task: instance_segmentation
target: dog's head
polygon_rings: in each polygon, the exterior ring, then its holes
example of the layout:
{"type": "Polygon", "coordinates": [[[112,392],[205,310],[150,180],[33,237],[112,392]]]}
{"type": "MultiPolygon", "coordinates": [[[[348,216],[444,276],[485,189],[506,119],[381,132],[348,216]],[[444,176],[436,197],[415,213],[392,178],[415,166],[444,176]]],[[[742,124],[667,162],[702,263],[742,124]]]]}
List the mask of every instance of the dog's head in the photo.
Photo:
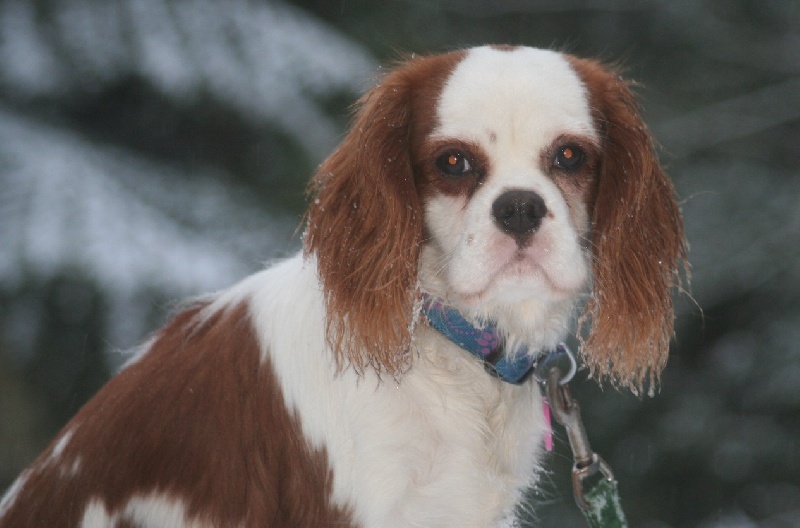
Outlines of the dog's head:
{"type": "Polygon", "coordinates": [[[420,290],[436,295],[477,320],[493,320],[506,335],[536,348],[550,347],[562,338],[577,305],[586,298],[583,319],[590,327],[583,343],[583,357],[593,374],[636,388],[657,376],[666,360],[674,319],[670,289],[679,281],[678,269],[685,256],[682,222],[671,183],[658,164],[653,144],[628,83],[598,62],[533,48],[485,47],[409,60],[388,73],[362,98],[355,121],[340,147],[321,165],[312,183],[313,200],[307,215],[306,252],[315,255],[325,292],[329,338],[343,361],[362,369],[368,365],[394,374],[406,364],[420,290]]]}

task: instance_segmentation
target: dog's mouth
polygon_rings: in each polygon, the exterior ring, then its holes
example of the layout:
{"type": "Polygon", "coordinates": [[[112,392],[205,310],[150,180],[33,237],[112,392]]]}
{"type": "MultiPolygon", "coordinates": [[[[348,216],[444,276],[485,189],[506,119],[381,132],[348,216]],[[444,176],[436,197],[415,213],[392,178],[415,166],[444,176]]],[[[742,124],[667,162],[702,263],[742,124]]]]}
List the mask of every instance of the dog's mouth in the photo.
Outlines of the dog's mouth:
{"type": "Polygon", "coordinates": [[[469,305],[479,304],[490,297],[499,297],[508,302],[520,302],[534,298],[545,298],[559,301],[574,297],[584,285],[584,280],[579,284],[560,280],[555,270],[550,269],[538,259],[533,257],[523,249],[519,249],[508,258],[497,266],[478,287],[473,290],[460,291],[456,290],[457,296],[469,305]]]}

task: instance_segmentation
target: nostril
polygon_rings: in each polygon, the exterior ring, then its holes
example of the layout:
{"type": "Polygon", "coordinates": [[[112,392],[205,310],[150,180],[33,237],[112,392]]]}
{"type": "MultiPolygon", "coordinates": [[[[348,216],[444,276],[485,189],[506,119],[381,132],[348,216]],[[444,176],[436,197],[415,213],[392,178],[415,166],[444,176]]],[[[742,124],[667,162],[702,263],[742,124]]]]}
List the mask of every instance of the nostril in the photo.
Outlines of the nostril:
{"type": "Polygon", "coordinates": [[[532,191],[515,190],[506,192],[497,198],[492,206],[492,213],[498,226],[505,232],[514,236],[521,236],[535,231],[540,227],[542,219],[548,212],[546,205],[540,195],[532,191]]]}

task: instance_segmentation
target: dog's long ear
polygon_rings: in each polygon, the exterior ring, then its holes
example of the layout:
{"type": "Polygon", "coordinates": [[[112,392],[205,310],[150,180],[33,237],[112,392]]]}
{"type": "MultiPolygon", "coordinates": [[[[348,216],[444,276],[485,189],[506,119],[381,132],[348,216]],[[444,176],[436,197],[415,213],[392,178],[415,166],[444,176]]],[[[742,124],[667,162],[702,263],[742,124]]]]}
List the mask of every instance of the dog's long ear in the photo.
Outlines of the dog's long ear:
{"type": "Polygon", "coordinates": [[[433,112],[430,89],[442,76],[441,61],[434,57],[412,59],[391,71],[358,102],[356,115],[349,132],[339,147],[319,168],[310,185],[311,204],[306,216],[307,225],[304,240],[306,255],[315,255],[325,295],[328,340],[336,352],[340,367],[350,365],[360,371],[369,365],[380,371],[396,374],[405,366],[408,356],[414,304],[418,296],[416,288],[423,220],[412,165],[412,136],[424,133],[419,123],[431,120],[433,112]]]}
{"type": "Polygon", "coordinates": [[[674,321],[672,286],[681,287],[680,265],[685,264],[686,250],[682,220],[671,181],[659,165],[651,136],[640,115],[638,104],[629,84],[617,74],[596,62],[571,57],[570,61],[583,80],[589,92],[592,114],[602,136],[602,155],[592,213],[593,289],[581,322],[591,321],[591,330],[583,343],[584,357],[593,376],[610,378],[612,383],[627,386],[636,392],[642,389],[645,382],[655,385],[666,362],[674,321]]]}

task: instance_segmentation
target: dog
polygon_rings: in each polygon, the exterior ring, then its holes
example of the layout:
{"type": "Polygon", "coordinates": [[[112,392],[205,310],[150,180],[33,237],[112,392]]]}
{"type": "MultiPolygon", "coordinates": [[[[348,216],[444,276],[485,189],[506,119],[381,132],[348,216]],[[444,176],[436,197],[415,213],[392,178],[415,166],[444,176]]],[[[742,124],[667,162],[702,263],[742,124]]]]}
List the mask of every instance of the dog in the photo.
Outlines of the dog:
{"type": "Polygon", "coordinates": [[[583,361],[591,376],[637,391],[659,380],[675,325],[671,291],[678,285],[685,252],[682,221],[673,186],[660,166],[630,82],[602,63],[555,51],[523,47],[485,46],[436,55],[411,57],[386,73],[359,101],[349,133],[313,176],[301,251],[224,291],[186,304],[74,418],[11,487],[0,505],[1,527],[249,527],[253,526],[474,527],[512,525],[523,495],[541,477],[547,425],[539,387],[527,371],[577,326],[583,361]]]}

